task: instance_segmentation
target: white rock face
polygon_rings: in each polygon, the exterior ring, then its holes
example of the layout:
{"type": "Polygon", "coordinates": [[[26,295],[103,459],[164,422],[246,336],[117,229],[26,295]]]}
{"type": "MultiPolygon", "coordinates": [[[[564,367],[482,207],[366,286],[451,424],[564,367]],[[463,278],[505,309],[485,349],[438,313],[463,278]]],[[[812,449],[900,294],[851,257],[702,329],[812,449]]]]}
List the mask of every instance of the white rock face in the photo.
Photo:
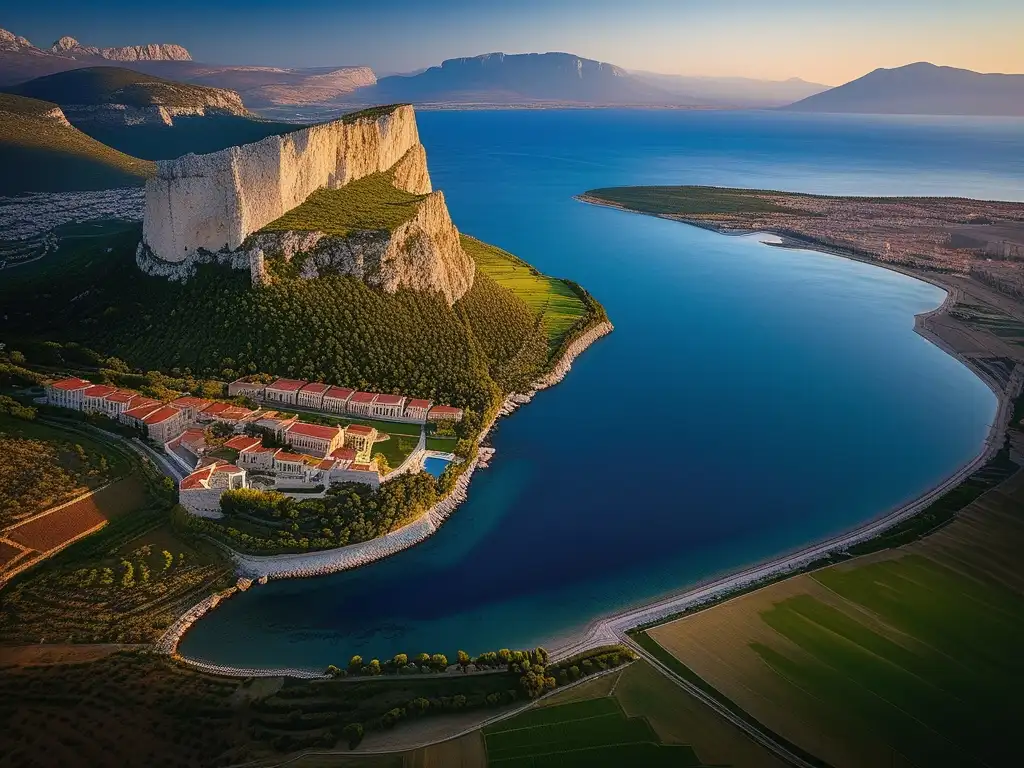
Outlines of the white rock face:
{"type": "Polygon", "coordinates": [[[191,61],[191,55],[184,47],[174,44],[153,44],[134,46],[100,48],[93,46],[83,46],[74,37],[64,36],[54,42],[50,49],[51,53],[72,57],[81,56],[95,56],[114,61],[191,61]]]}
{"type": "MultiPolygon", "coordinates": [[[[414,111],[407,105],[377,117],[367,117],[349,121],[339,120],[205,155],[189,155],[173,160],[159,162],[156,176],[147,181],[143,241],[155,257],[170,262],[182,262],[198,250],[213,252],[237,250],[248,236],[306,200],[311,193],[322,187],[338,188],[354,180],[391,168],[419,143],[414,111]]],[[[423,168],[403,168],[402,183],[414,184],[413,192],[424,193],[431,191],[423,152],[415,152],[423,168]]]]}
{"type": "MultiPolygon", "coordinates": [[[[401,288],[442,294],[450,306],[472,287],[475,270],[472,260],[461,246],[458,231],[452,222],[442,193],[438,191],[430,194],[421,201],[415,216],[392,231],[358,231],[343,237],[327,235],[318,231],[291,231],[254,234],[246,243],[252,264],[263,264],[263,254],[281,254],[288,260],[304,255],[300,277],[311,279],[327,274],[341,274],[355,276],[372,286],[392,294],[401,288]]],[[[257,269],[253,268],[253,280],[257,283],[257,269]]]]}

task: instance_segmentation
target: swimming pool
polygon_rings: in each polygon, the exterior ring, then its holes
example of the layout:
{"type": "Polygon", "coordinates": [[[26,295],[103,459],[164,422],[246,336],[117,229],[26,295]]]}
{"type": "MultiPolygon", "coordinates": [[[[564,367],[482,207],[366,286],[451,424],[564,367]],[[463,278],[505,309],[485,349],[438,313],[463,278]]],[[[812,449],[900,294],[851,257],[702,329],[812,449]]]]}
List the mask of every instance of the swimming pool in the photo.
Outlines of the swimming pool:
{"type": "Polygon", "coordinates": [[[424,470],[435,477],[440,477],[447,466],[451,463],[450,460],[434,456],[430,456],[424,459],[424,470]]]}

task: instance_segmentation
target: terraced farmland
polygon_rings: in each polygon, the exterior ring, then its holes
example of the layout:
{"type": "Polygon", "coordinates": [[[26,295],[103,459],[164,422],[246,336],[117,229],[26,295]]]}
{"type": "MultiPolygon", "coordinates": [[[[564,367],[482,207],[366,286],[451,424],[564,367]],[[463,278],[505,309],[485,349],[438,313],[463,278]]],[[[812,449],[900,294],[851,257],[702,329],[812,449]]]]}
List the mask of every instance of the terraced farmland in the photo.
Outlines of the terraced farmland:
{"type": "Polygon", "coordinates": [[[480,270],[500,285],[511,290],[535,312],[543,315],[543,325],[552,347],[556,346],[575,323],[587,315],[586,307],[579,297],[565,281],[543,275],[524,261],[500,249],[464,235],[461,242],[480,270]]]}
{"type": "Polygon", "coordinates": [[[775,584],[682,619],[649,630],[648,635],[703,680],[780,735],[838,768],[868,765],[979,767],[1015,764],[1019,759],[1016,735],[1024,726],[1024,708],[1019,704],[1018,681],[1024,678],[1024,661],[1018,651],[1024,641],[1024,578],[1019,565],[1024,539],[1024,471],[967,505],[952,523],[923,540],[775,584]]]}

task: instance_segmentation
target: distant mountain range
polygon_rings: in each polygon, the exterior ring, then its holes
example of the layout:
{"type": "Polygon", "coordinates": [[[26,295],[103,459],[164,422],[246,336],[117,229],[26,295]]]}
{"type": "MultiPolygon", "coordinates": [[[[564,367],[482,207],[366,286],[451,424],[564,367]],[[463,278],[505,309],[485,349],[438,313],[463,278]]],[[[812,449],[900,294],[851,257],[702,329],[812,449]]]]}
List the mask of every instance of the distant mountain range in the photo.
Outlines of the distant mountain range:
{"type": "Polygon", "coordinates": [[[358,88],[374,84],[377,79],[370,68],[354,66],[300,69],[231,65],[211,65],[193,61],[188,49],[176,44],[155,44],[114,48],[101,48],[83,45],[71,37],[62,37],[46,50],[36,46],[25,38],[0,28],[0,86],[19,84],[41,76],[114,62],[140,72],[177,81],[238,91],[248,106],[300,105],[330,102],[358,88]]]}
{"type": "Polygon", "coordinates": [[[891,69],[879,69],[846,84],[801,100],[785,108],[793,111],[847,113],[958,115],[973,116],[1024,116],[1024,75],[1010,74],[986,74],[922,62],[891,69]]]}
{"type": "Polygon", "coordinates": [[[700,101],[707,105],[728,107],[763,108],[784,106],[818,93],[828,90],[831,86],[795,78],[780,81],[738,77],[690,76],[633,71],[632,75],[659,88],[672,93],[684,94],[688,98],[700,101]]]}

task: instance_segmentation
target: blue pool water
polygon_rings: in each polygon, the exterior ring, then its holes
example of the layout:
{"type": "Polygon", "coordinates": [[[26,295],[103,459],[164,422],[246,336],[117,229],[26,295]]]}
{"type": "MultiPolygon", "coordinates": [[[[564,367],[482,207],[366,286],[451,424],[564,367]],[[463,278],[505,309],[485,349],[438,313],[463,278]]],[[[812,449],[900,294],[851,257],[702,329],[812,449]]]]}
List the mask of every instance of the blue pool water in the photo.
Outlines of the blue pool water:
{"type": "Polygon", "coordinates": [[[440,477],[441,475],[450,463],[449,460],[431,456],[424,460],[424,470],[435,477],[440,477]]]}
{"type": "Polygon", "coordinates": [[[580,204],[571,197],[590,188],[621,184],[715,184],[843,194],[935,194],[1017,199],[1024,195],[1024,121],[727,113],[587,110],[423,113],[419,120],[435,186],[444,190],[455,222],[462,230],[506,248],[548,273],[577,280],[604,303],[617,330],[580,357],[567,379],[500,424],[493,436],[496,460],[473,479],[469,500],[428,542],[370,567],[316,579],[273,582],[227,601],[185,635],[183,653],[222,664],[321,667],[361,655],[531,646],[563,635],[593,618],[851,528],[924,491],[978,453],[995,409],[995,397],[967,369],[913,332],[913,316],[941,304],[943,292],[927,284],[869,265],[814,253],[771,248],[750,237],[725,237],[676,223],[580,204]]]}

